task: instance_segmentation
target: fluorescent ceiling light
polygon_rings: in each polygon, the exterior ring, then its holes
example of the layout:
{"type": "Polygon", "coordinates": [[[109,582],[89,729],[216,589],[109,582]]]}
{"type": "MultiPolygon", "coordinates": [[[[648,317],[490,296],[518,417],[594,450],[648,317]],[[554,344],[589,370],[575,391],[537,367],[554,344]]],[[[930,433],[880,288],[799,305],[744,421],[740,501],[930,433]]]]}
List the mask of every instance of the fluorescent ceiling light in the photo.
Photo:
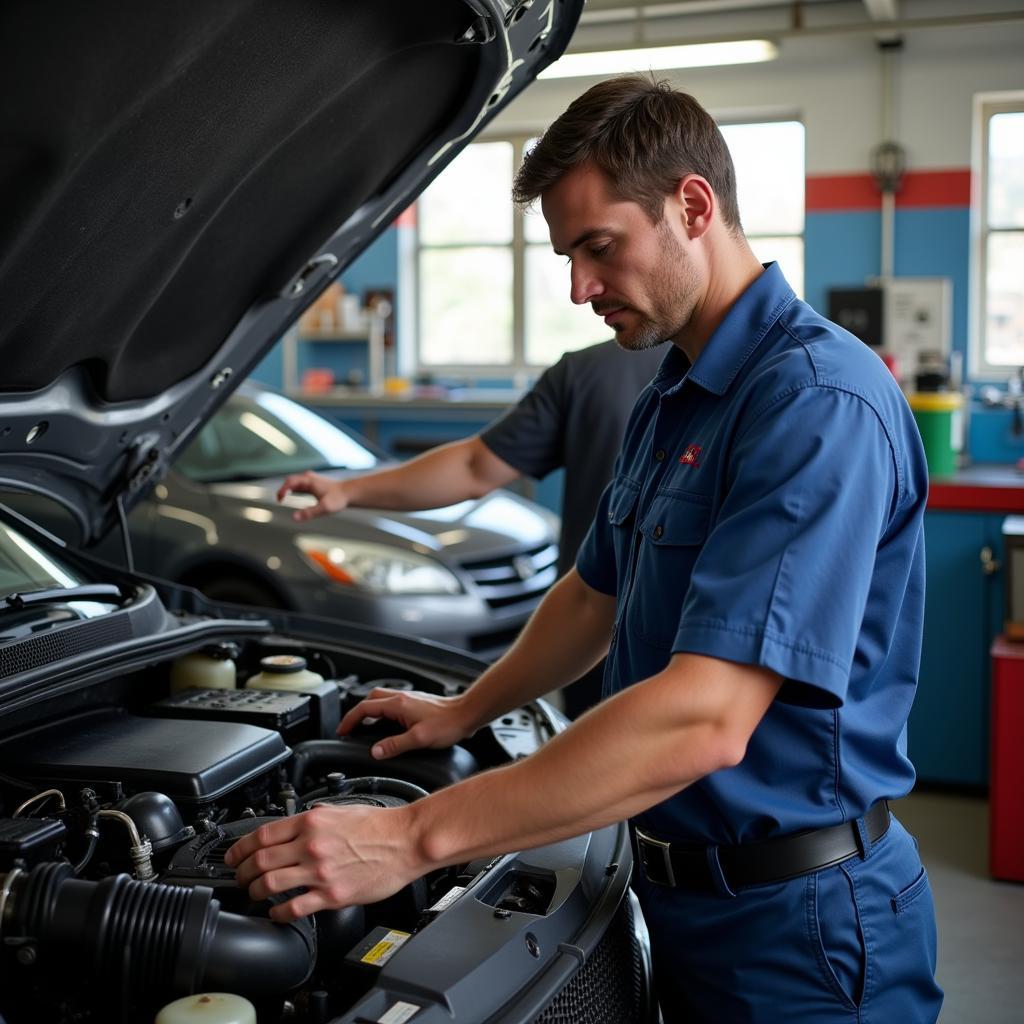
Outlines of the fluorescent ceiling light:
{"type": "Polygon", "coordinates": [[[768,40],[752,39],[738,41],[569,53],[563,56],[539,74],[540,79],[553,78],[606,75],[640,71],[753,63],[774,60],[778,55],[778,47],[768,40]]]}

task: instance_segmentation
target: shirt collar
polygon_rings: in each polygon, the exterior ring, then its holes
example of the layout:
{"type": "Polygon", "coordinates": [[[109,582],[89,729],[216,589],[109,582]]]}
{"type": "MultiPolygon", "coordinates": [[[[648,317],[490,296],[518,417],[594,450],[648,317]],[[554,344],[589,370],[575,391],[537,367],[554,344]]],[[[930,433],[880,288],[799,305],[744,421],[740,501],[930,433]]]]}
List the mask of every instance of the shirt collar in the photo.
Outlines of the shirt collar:
{"type": "Polygon", "coordinates": [[[684,353],[674,344],[665,357],[653,382],[663,396],[681,386],[684,378],[717,395],[724,394],[740,370],[795,296],[776,263],[764,264],[764,272],[756,278],[735,302],[709,340],[692,366],[684,353]]]}

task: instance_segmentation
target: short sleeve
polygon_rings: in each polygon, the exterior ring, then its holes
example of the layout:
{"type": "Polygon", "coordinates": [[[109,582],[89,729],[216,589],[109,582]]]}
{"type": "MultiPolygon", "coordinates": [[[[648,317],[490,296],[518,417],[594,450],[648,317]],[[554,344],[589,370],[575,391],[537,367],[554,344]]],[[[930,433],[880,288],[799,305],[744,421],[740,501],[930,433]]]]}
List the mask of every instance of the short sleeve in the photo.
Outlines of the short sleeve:
{"type": "MultiPolygon", "coordinates": [[[[618,515],[628,498],[622,498],[627,488],[632,496],[630,511],[635,503],[637,489],[635,484],[615,475],[602,493],[594,518],[578,552],[576,563],[576,570],[585,583],[592,588],[604,594],[615,595],[617,591],[617,571],[615,533],[622,525],[625,518],[618,515]]],[[[615,466],[621,462],[621,455],[615,466]]]]}
{"type": "Polygon", "coordinates": [[[843,704],[868,599],[877,550],[898,502],[896,464],[888,432],[871,405],[857,394],[813,384],[777,399],[743,428],[730,455],[726,498],[696,562],[684,602],[672,651],[699,653],[772,669],[787,679],[779,698],[792,703],[831,707],[843,704]]]}
{"type": "Polygon", "coordinates": [[[533,387],[519,401],[498,420],[481,433],[481,439],[493,453],[524,475],[539,479],[563,465],[563,440],[565,428],[566,381],[567,365],[564,357],[544,372],[533,387]]]}

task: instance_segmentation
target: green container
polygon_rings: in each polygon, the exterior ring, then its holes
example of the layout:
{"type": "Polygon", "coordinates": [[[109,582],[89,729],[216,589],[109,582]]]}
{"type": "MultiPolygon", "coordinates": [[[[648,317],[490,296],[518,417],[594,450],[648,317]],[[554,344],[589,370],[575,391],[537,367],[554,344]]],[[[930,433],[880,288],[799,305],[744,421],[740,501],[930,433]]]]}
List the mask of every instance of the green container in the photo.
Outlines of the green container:
{"type": "Polygon", "coordinates": [[[920,392],[907,397],[923,441],[930,477],[953,475],[957,468],[957,456],[962,447],[963,428],[962,424],[963,396],[958,393],[934,392],[920,392]]]}

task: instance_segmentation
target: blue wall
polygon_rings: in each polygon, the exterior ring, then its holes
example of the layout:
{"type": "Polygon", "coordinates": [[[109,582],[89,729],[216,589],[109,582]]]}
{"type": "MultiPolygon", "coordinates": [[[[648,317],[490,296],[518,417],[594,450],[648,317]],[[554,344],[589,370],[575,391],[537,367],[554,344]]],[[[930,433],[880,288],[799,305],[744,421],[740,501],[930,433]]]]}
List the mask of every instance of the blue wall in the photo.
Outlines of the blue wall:
{"type": "MultiPolygon", "coordinates": [[[[392,226],[384,231],[359,258],[344,271],[340,279],[346,291],[362,297],[367,289],[390,289],[397,297],[398,265],[397,227],[392,226]]],[[[313,365],[330,368],[334,372],[336,380],[343,382],[350,370],[358,370],[366,380],[368,373],[368,354],[365,346],[349,343],[334,345],[320,343],[314,356],[301,346],[298,355],[299,380],[304,369],[313,365]]],[[[283,380],[282,345],[274,346],[253,371],[251,377],[272,387],[281,388],[283,380]]]]}
{"type": "MultiPolygon", "coordinates": [[[[927,277],[946,277],[952,280],[952,338],[954,349],[963,353],[966,359],[968,327],[969,238],[970,212],[965,207],[897,210],[895,218],[894,271],[896,276],[927,277]]],[[[832,287],[863,285],[866,279],[880,274],[881,218],[878,212],[852,211],[807,213],[805,230],[805,290],[807,302],[821,311],[827,311],[827,290],[832,287]]]]}

